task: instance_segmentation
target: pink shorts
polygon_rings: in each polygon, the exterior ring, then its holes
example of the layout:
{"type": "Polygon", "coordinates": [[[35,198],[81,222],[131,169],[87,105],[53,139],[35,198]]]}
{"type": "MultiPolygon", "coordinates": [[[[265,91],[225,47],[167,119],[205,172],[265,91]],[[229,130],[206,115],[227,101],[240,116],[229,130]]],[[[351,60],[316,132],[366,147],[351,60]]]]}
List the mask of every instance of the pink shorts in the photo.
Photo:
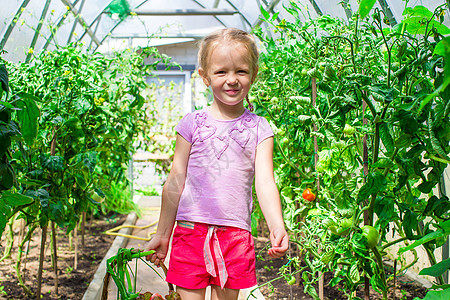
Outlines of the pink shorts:
{"type": "Polygon", "coordinates": [[[255,258],[254,242],[250,232],[235,227],[211,226],[207,224],[178,221],[173,235],[169,266],[166,280],[171,283],[179,287],[190,289],[201,289],[211,285],[223,286],[223,288],[238,289],[248,288],[256,285],[255,258]],[[209,244],[209,250],[205,250],[205,242],[209,236],[210,237],[209,244]],[[210,274],[215,272],[215,276],[210,274]],[[223,274],[227,272],[227,276],[223,274]]]}

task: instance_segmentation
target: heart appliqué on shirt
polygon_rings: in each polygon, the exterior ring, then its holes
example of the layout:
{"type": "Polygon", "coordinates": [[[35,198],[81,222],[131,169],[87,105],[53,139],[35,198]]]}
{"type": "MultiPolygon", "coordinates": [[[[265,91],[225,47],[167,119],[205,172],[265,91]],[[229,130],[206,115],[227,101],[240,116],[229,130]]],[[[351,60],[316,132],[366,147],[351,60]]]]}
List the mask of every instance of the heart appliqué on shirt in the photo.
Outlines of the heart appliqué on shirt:
{"type": "Polygon", "coordinates": [[[248,142],[250,138],[250,133],[248,129],[244,127],[240,128],[232,128],[229,132],[230,137],[239,145],[242,147],[240,148],[245,148],[245,147],[248,142]]]}
{"type": "Polygon", "coordinates": [[[216,136],[211,140],[211,144],[215,154],[218,159],[220,159],[220,158],[229,145],[229,138],[226,136],[216,136]]]}
{"type": "Polygon", "coordinates": [[[198,126],[199,127],[203,127],[205,124],[207,117],[206,113],[204,112],[200,113],[197,113],[195,116],[195,121],[198,126]]]}
{"type": "Polygon", "coordinates": [[[255,118],[251,116],[246,116],[242,119],[242,123],[245,127],[250,128],[252,128],[256,126],[257,124],[257,122],[255,118]]]}
{"type": "Polygon", "coordinates": [[[202,142],[206,140],[212,136],[216,131],[216,127],[213,125],[205,125],[201,127],[200,126],[198,132],[200,141],[202,142]]]}

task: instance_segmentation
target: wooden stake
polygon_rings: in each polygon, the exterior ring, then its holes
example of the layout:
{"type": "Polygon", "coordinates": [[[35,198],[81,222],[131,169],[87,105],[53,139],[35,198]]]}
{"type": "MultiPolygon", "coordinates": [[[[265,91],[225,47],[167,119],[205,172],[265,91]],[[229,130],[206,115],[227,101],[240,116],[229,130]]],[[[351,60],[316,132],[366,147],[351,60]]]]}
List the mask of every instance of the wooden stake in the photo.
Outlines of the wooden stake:
{"type": "Polygon", "coordinates": [[[41,239],[40,254],[39,261],[39,265],[37,283],[37,295],[38,299],[40,299],[41,293],[42,277],[44,258],[44,254],[46,241],[47,229],[47,224],[42,227],[41,239]]]}
{"type": "Polygon", "coordinates": [[[393,284],[392,299],[395,300],[396,300],[396,283],[397,275],[396,277],[397,267],[397,260],[394,260],[394,273],[393,284]]]}
{"type": "MultiPolygon", "coordinates": [[[[368,137],[365,133],[363,140],[363,164],[364,180],[364,184],[369,171],[368,164],[368,150],[367,141],[368,137]]],[[[364,282],[364,300],[370,300],[370,283],[369,278],[365,275],[364,282]]],[[[362,110],[363,112],[363,125],[367,125],[367,118],[365,118],[365,111],[367,104],[364,100],[363,102],[362,110]]],[[[365,225],[369,224],[369,215],[367,209],[364,213],[364,223],[365,225]]]]}
{"type": "Polygon", "coordinates": [[[55,278],[54,284],[55,288],[55,295],[58,295],[58,270],[57,263],[58,259],[57,252],[56,239],[56,235],[55,222],[52,221],[51,224],[52,234],[53,254],[52,256],[53,260],[53,267],[55,278]]]}
{"type": "Polygon", "coordinates": [[[74,238],[75,250],[74,261],[74,265],[73,269],[76,270],[77,270],[78,260],[78,238],[77,227],[79,226],[75,226],[74,231],[74,238]]]}
{"type": "MultiPolygon", "coordinates": [[[[324,299],[324,274],[321,272],[319,272],[319,298],[322,300],[324,299]]],[[[316,106],[317,90],[316,78],[312,78],[312,104],[314,108],[316,106]]],[[[318,136],[314,135],[314,161],[315,171],[317,170],[316,169],[319,157],[318,156],[318,144],[317,137],[318,136]]],[[[316,174],[316,190],[317,194],[318,194],[320,187],[320,181],[318,176],[316,174]]],[[[317,125],[314,122],[313,127],[314,132],[318,131],[317,125]]],[[[319,249],[320,253],[321,249],[319,249]]]]}
{"type": "Polygon", "coordinates": [[[81,231],[81,248],[84,249],[85,247],[85,226],[86,216],[86,212],[83,212],[82,214],[81,231]]]}

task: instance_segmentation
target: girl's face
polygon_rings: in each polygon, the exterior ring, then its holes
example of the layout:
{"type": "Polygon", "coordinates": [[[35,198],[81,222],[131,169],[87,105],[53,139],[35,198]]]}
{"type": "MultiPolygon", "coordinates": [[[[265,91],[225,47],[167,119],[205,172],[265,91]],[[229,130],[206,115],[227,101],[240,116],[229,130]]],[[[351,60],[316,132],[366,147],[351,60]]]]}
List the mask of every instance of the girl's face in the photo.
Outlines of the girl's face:
{"type": "Polygon", "coordinates": [[[202,77],[204,82],[207,86],[211,86],[214,97],[214,100],[226,105],[236,105],[242,102],[246,95],[247,95],[256,75],[251,73],[249,61],[249,57],[247,49],[239,43],[221,43],[216,46],[211,53],[207,70],[200,68],[199,73],[202,77]]]}

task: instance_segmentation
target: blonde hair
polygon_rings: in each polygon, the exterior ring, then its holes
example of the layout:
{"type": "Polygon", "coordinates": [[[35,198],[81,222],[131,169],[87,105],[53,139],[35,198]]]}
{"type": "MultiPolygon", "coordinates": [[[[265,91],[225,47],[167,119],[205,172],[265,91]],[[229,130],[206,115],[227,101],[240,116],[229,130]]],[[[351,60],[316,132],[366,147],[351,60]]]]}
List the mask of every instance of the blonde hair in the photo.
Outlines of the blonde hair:
{"type": "Polygon", "coordinates": [[[259,52],[257,48],[256,43],[252,35],[240,29],[234,28],[226,28],[221,30],[216,31],[206,36],[201,40],[198,55],[198,61],[199,65],[207,74],[211,54],[215,47],[221,42],[231,42],[240,43],[247,49],[249,60],[248,62],[252,76],[256,75],[258,67],[259,52]]]}

